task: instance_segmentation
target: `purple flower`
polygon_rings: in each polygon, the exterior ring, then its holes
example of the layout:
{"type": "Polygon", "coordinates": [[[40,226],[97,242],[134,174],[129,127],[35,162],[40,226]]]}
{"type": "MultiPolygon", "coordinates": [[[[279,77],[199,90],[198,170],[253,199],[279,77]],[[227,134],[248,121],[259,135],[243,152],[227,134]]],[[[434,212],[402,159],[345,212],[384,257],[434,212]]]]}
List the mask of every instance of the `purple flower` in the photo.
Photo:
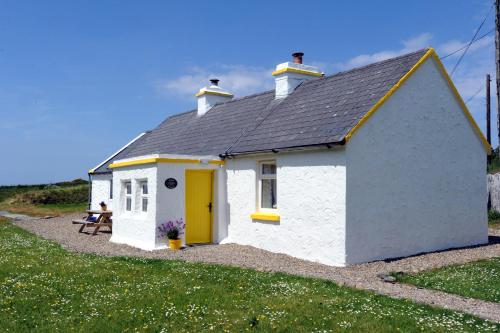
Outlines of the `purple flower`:
{"type": "Polygon", "coordinates": [[[165,223],[160,224],[158,227],[158,236],[159,238],[163,238],[167,237],[170,239],[178,239],[178,237],[184,233],[185,225],[185,224],[182,219],[178,220],[174,220],[176,221],[174,223],[171,219],[165,223]]]}

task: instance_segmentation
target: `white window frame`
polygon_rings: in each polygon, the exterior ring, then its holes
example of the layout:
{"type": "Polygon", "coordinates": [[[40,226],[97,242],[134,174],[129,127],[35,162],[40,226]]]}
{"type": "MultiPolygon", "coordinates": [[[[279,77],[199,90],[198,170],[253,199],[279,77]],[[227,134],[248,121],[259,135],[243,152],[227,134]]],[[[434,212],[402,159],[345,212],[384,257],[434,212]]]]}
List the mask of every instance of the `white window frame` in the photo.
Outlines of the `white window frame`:
{"type": "Polygon", "coordinates": [[[278,211],[278,207],[277,184],[277,168],[275,160],[264,160],[258,162],[257,183],[257,210],[263,212],[272,212],[274,213],[278,211]],[[266,208],[262,207],[262,179],[274,179],[276,182],[276,208],[266,208]],[[276,166],[276,172],[274,175],[264,174],[262,169],[264,164],[271,164],[276,166]]]}
{"type": "Polygon", "coordinates": [[[130,180],[126,180],[124,181],[123,182],[123,186],[124,192],[123,190],[124,196],[124,211],[127,212],[132,212],[133,208],[133,200],[132,191],[133,193],[132,181],[130,180]],[[130,209],[127,209],[127,200],[130,199],[130,209]],[[128,187],[127,185],[131,186],[130,187],[130,193],[127,192],[128,187]]]}
{"type": "Polygon", "coordinates": [[[140,197],[140,204],[139,211],[142,213],[147,213],[149,206],[149,187],[148,180],[146,179],[139,181],[139,185],[140,191],[139,189],[140,197]],[[144,210],[144,204],[143,200],[146,199],[147,204],[146,205],[146,210],[144,210]],[[146,185],[147,193],[144,193],[144,185],[146,185]]]}

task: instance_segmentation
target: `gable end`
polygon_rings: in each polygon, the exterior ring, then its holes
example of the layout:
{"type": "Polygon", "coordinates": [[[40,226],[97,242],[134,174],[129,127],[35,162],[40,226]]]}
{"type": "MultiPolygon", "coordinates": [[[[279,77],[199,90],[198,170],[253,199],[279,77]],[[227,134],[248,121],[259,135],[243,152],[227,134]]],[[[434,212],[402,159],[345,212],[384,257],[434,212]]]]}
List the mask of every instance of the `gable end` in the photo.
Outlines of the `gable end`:
{"type": "Polygon", "coordinates": [[[437,54],[433,48],[430,48],[421,59],[389,90],[359,121],[349,132],[345,137],[346,144],[350,139],[363,124],[386,102],[405,82],[427,59],[432,58],[434,59],[441,74],[444,77],[458,102],[461,108],[477,136],[480,140],[487,154],[491,155],[492,149],[468,109],[448,74],[444,66],[437,55],[437,54]]]}

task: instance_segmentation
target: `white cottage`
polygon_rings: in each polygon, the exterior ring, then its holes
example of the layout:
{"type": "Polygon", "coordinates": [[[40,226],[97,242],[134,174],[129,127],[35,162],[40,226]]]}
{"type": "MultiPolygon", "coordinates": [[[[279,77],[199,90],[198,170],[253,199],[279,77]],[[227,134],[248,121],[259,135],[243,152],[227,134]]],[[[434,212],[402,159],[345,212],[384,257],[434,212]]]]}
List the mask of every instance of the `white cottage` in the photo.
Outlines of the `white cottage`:
{"type": "Polygon", "coordinates": [[[158,238],[157,226],[163,222],[182,218],[186,223],[185,244],[212,243],[238,243],[330,265],[341,266],[487,242],[486,189],[486,161],[490,148],[432,48],[420,51],[325,77],[318,68],[302,64],[302,53],[294,53],[294,62],[279,64],[273,74],[277,83],[275,90],[235,99],[214,80],[197,93],[198,109],[169,117],[154,130],[142,134],[90,172],[92,180],[91,206],[95,209],[100,201],[106,201],[114,212],[114,226],[111,241],[150,250],[165,248],[166,242],[158,238]]]}

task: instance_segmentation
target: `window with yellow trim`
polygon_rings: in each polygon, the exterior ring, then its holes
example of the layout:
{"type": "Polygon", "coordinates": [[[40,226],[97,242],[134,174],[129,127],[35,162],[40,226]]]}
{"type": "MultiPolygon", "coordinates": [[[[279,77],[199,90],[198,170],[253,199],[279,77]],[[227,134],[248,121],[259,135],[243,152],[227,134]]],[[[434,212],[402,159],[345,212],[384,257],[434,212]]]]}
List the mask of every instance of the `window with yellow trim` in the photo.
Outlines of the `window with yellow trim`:
{"type": "Polygon", "coordinates": [[[259,209],[268,210],[277,209],[277,170],[275,161],[264,161],[259,163],[258,181],[259,195],[259,209]]]}

